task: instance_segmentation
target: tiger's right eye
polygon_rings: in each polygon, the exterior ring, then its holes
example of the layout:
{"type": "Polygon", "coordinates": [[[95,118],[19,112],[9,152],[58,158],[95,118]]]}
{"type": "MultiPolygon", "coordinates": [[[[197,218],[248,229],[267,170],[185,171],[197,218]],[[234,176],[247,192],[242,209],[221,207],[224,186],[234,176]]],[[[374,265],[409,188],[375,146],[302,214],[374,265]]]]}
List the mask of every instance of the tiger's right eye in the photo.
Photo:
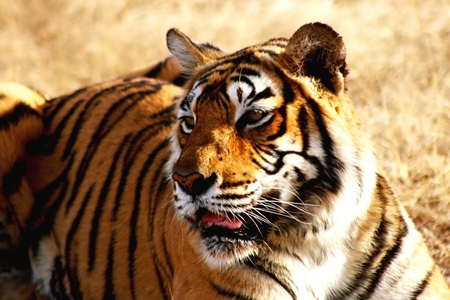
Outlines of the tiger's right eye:
{"type": "Polygon", "coordinates": [[[193,129],[193,128],[195,125],[195,119],[192,117],[186,117],[185,116],[184,121],[186,125],[189,129],[193,129]]]}
{"type": "Polygon", "coordinates": [[[190,134],[193,129],[195,125],[195,119],[192,117],[183,117],[182,116],[180,126],[181,124],[181,130],[186,134],[190,134]]]}

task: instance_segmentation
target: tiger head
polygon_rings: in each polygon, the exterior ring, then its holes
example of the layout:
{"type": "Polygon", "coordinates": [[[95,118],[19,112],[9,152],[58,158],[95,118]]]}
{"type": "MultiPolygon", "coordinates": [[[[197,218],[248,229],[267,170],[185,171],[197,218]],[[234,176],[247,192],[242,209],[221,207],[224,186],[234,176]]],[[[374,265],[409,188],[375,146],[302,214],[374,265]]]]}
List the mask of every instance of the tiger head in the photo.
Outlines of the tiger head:
{"type": "Polygon", "coordinates": [[[228,54],[209,44],[196,43],[175,28],[167,33],[168,48],[190,76],[186,86],[186,95],[179,105],[178,120],[172,134],[172,153],[168,165],[169,176],[174,180],[174,205],[178,215],[189,222],[191,241],[211,266],[233,265],[278,249],[289,249],[300,247],[302,242],[320,232],[336,226],[351,226],[351,222],[368,202],[361,187],[370,184],[370,179],[364,179],[363,170],[371,169],[371,154],[359,133],[353,107],[345,92],[346,52],[342,38],[329,25],[315,23],[302,26],[290,39],[278,38],[228,54]]]}

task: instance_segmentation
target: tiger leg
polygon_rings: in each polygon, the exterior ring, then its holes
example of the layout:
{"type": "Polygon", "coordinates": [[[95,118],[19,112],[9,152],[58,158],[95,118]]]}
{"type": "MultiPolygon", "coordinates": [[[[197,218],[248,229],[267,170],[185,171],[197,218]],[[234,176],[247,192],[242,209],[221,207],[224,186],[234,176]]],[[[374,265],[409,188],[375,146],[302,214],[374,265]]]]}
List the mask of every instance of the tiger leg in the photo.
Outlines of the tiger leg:
{"type": "Polygon", "coordinates": [[[46,100],[45,96],[20,84],[10,83],[0,83],[0,222],[0,299],[37,299],[30,278],[30,270],[28,258],[28,249],[26,239],[26,230],[27,222],[34,204],[34,198],[25,176],[27,152],[26,147],[27,143],[38,138],[42,134],[44,126],[42,118],[42,106],[46,100]]]}

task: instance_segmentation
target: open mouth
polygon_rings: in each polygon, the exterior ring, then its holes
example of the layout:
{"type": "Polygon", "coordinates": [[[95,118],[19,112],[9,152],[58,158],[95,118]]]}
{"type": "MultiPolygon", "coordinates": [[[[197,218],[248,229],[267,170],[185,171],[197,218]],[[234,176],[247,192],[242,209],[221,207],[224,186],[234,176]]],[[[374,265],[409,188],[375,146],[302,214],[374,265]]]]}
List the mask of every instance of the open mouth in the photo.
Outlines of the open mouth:
{"type": "Polygon", "coordinates": [[[201,232],[203,239],[217,236],[220,240],[230,242],[234,241],[251,240],[255,241],[264,239],[268,231],[268,225],[266,224],[250,218],[244,214],[242,215],[228,216],[224,214],[220,214],[214,213],[202,208],[196,214],[195,220],[190,220],[201,232]]]}

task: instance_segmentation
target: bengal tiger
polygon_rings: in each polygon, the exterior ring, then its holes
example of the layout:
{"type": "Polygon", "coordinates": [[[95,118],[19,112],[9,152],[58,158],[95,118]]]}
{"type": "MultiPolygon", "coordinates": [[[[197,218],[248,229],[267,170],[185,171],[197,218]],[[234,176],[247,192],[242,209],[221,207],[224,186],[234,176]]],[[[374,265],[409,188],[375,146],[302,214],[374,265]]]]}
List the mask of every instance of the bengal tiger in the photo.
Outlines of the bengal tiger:
{"type": "Polygon", "coordinates": [[[167,33],[167,46],[182,68],[187,80],[182,88],[170,82],[139,77],[125,78],[90,86],[51,100],[43,105],[43,133],[38,140],[28,143],[26,149],[31,155],[24,175],[34,193],[35,203],[27,220],[29,252],[33,281],[41,294],[52,299],[401,299],[450,299],[450,290],[429,254],[421,236],[390,188],[385,175],[377,166],[370,143],[360,128],[352,103],[346,92],[346,52],[343,40],[328,24],[312,23],[301,26],[290,39],[278,38],[228,54],[209,44],[197,43],[175,28],[167,33]]]}

